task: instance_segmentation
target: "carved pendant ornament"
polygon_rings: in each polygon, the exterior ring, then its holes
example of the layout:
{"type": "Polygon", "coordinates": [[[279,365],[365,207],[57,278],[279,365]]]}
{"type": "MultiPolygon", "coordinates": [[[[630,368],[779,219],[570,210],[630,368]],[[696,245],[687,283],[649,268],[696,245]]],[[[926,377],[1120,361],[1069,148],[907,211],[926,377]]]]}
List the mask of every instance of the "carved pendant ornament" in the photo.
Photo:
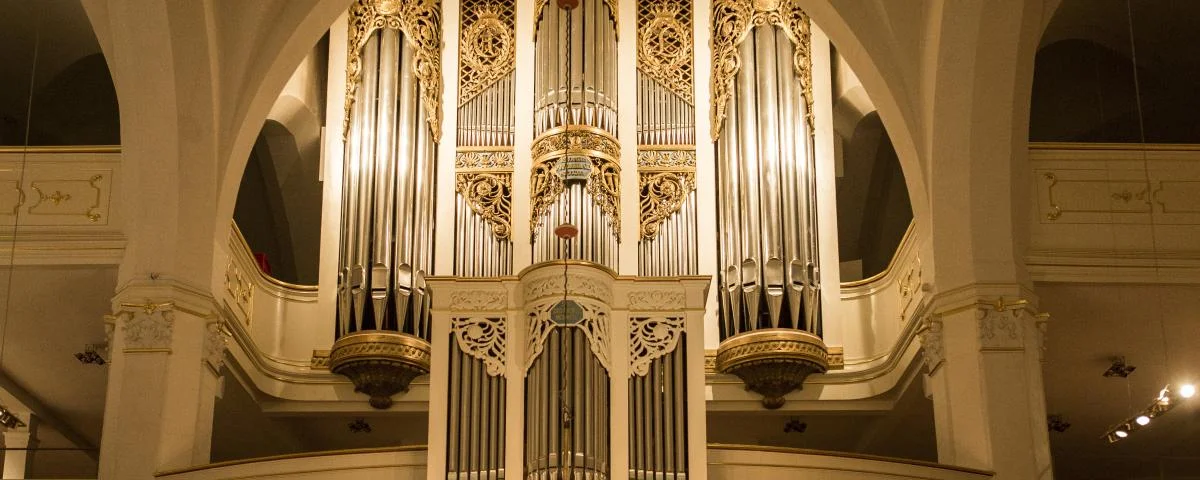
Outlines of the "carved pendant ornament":
{"type": "Polygon", "coordinates": [[[675,350],[683,333],[684,325],[684,319],[679,317],[644,317],[640,318],[632,318],[630,322],[630,336],[629,343],[630,367],[633,375],[642,376],[646,375],[652,362],[657,359],[675,350]]]}
{"type": "Polygon", "coordinates": [[[407,42],[413,47],[415,54],[412,69],[421,86],[420,101],[427,118],[432,136],[436,143],[441,138],[441,110],[442,82],[440,51],[442,46],[441,31],[441,6],[439,0],[357,0],[351,7],[348,44],[345,117],[343,137],[347,139],[350,129],[351,113],[362,76],[362,49],[374,31],[385,28],[399,30],[407,42]]]}
{"type": "Polygon", "coordinates": [[[499,239],[508,239],[511,233],[511,200],[513,157],[512,151],[460,151],[456,158],[456,178],[455,189],[464,199],[474,213],[488,222],[494,235],[499,239]]]}
{"type": "Polygon", "coordinates": [[[814,136],[811,54],[811,27],[809,18],[793,0],[713,0],[711,45],[713,54],[711,83],[712,97],[712,139],[719,138],[734,87],[734,80],[741,66],[741,61],[738,48],[754,27],[775,25],[783,30],[794,46],[793,67],[801,82],[803,96],[807,105],[809,134],[814,136]]]}
{"type": "Polygon", "coordinates": [[[506,354],[506,323],[504,318],[493,318],[474,317],[470,318],[453,318],[451,329],[459,349],[463,352],[483,362],[489,375],[493,376],[504,375],[506,354]]]}
{"type": "Polygon", "coordinates": [[[657,236],[660,224],[672,215],[680,210],[688,196],[695,190],[695,172],[696,160],[694,151],[672,150],[643,150],[638,152],[638,161],[640,200],[640,233],[643,240],[651,240],[657,236]]]}

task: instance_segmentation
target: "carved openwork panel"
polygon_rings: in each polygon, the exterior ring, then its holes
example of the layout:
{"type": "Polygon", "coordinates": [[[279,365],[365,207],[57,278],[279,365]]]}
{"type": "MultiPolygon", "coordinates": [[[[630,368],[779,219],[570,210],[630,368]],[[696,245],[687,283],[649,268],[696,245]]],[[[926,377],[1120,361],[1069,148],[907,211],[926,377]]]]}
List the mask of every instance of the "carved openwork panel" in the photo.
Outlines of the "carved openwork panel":
{"type": "Polygon", "coordinates": [[[630,333],[629,344],[630,366],[632,375],[643,376],[647,374],[653,361],[675,350],[684,331],[685,320],[680,317],[635,317],[630,319],[630,333]]]}
{"type": "Polygon", "coordinates": [[[451,329],[459,350],[483,362],[489,375],[496,376],[505,374],[506,357],[507,323],[504,317],[467,317],[453,319],[451,329]]]}

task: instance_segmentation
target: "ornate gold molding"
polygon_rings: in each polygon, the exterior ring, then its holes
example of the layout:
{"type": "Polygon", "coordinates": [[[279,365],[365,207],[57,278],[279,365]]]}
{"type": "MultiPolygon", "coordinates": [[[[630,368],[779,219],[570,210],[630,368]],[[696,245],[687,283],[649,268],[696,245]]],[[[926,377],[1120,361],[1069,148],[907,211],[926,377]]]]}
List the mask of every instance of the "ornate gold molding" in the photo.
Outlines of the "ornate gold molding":
{"type": "Polygon", "coordinates": [[[493,235],[500,239],[509,239],[511,232],[511,199],[513,156],[512,151],[459,151],[456,157],[456,192],[461,195],[474,213],[482,218],[490,224],[493,235]]]}
{"type": "Polygon", "coordinates": [[[659,225],[681,208],[688,195],[695,190],[695,152],[691,150],[677,150],[673,151],[655,150],[648,151],[640,150],[638,156],[640,203],[640,232],[642,240],[652,240],[657,236],[659,225]]]}
{"type": "Polygon", "coordinates": [[[719,372],[737,375],[746,385],[748,389],[763,395],[762,405],[769,409],[777,409],[785,403],[784,395],[802,387],[804,381],[811,373],[823,373],[828,370],[828,349],[820,338],[804,331],[789,329],[764,329],[744,333],[728,338],[721,343],[716,358],[716,367],[719,372]]]}
{"type": "Polygon", "coordinates": [[[638,4],[637,51],[638,68],[645,74],[690,104],[694,106],[693,81],[693,64],[692,5],[690,1],[682,0],[640,0],[638,4]]]}
{"type": "Polygon", "coordinates": [[[402,31],[405,40],[414,48],[415,58],[412,69],[421,86],[421,103],[427,117],[431,133],[435,142],[441,139],[441,107],[442,83],[440,52],[442,44],[441,35],[440,2],[436,0],[357,0],[351,8],[348,39],[345,117],[343,128],[343,138],[348,135],[352,110],[362,73],[361,50],[375,30],[386,28],[402,31]]]}
{"type": "Polygon", "coordinates": [[[811,56],[811,28],[809,18],[793,0],[714,0],[712,16],[712,74],[711,79],[712,101],[712,138],[716,141],[722,129],[729,100],[732,95],[734,79],[740,68],[741,61],[737,47],[748,35],[754,27],[775,25],[782,29],[794,45],[793,67],[801,82],[803,95],[806,101],[809,133],[814,135],[811,56]]]}
{"type": "Polygon", "coordinates": [[[467,0],[462,6],[460,22],[460,37],[459,50],[460,58],[458,106],[462,106],[515,69],[515,3],[510,1],[492,0],[467,0]]]}
{"type": "Polygon", "coordinates": [[[610,221],[616,235],[620,236],[620,213],[619,200],[620,190],[619,143],[609,132],[597,128],[582,126],[569,126],[548,131],[534,140],[531,150],[533,165],[531,169],[531,232],[535,233],[545,215],[563,191],[563,184],[555,170],[557,159],[567,156],[585,156],[591,160],[592,168],[586,189],[610,221]]]}
{"type": "Polygon", "coordinates": [[[413,378],[428,373],[431,359],[431,347],[427,341],[411,335],[389,331],[375,331],[352,333],[339,338],[334,344],[329,355],[329,364],[331,372],[348,377],[355,384],[355,391],[370,395],[370,405],[377,409],[388,409],[392,403],[391,395],[407,391],[413,378]]]}

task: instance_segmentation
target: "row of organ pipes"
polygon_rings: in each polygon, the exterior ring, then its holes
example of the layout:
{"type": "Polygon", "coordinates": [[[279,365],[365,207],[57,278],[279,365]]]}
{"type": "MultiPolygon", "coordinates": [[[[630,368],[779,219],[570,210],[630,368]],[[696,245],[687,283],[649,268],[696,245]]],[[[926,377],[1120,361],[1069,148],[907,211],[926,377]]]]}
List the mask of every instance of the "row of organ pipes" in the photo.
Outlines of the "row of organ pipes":
{"type": "MultiPolygon", "coordinates": [[[[637,153],[623,155],[617,147],[618,43],[615,0],[542,0],[535,3],[533,119],[517,119],[514,106],[523,88],[515,84],[515,11],[510,1],[462,0],[460,21],[460,76],[470,55],[476,77],[458,79],[473,90],[459,99],[453,138],[456,154],[454,222],[453,275],[495,278],[514,274],[513,250],[530,247],[533,263],[578,259],[617,270],[621,221],[612,184],[624,159],[637,158],[642,226],[637,247],[639,276],[678,276],[699,274],[698,215],[717,215],[719,328],[722,340],[761,329],[794,329],[821,335],[811,103],[801,72],[795,70],[795,25],[755,24],[735,47],[740,58],[723,118],[716,120],[716,212],[699,212],[696,191],[714,186],[696,184],[696,111],[690,46],[683,67],[639,56],[636,82],[637,110],[626,116],[636,123],[637,153]],[[513,150],[517,121],[533,123],[535,170],[540,166],[546,188],[529,199],[511,198],[514,171],[513,150]],[[537,202],[543,193],[544,209],[532,208],[530,245],[513,245],[511,202],[537,202]],[[590,166],[586,181],[566,183],[561,176],[572,164],[590,166]],[[555,236],[555,226],[574,224],[581,234],[571,240],[555,236]],[[671,68],[687,68],[686,76],[672,77],[671,68]]],[[[360,66],[357,78],[351,74],[343,176],[337,307],[337,336],[382,329],[429,340],[429,301],[423,278],[431,274],[435,209],[452,207],[434,204],[434,161],[439,144],[422,97],[432,87],[415,66],[418,46],[385,22],[348,48],[360,66]]],[[[608,479],[612,437],[628,437],[630,479],[686,479],[688,468],[686,377],[689,366],[681,340],[675,350],[655,360],[646,374],[629,377],[628,432],[610,432],[610,382],[614,381],[578,328],[560,324],[547,336],[545,350],[524,372],[524,479],[608,479]]],[[[506,379],[451,341],[447,414],[447,479],[503,478],[506,441],[506,379]]],[[[692,46],[692,4],[681,0],[638,0],[638,31],[630,34],[651,52],[667,31],[692,46]]],[[[384,0],[358,0],[351,14],[385,15],[384,0]]],[[[749,0],[715,0],[757,12],[749,0]]],[[[524,319],[498,319],[509,328],[522,328],[524,319]]]]}

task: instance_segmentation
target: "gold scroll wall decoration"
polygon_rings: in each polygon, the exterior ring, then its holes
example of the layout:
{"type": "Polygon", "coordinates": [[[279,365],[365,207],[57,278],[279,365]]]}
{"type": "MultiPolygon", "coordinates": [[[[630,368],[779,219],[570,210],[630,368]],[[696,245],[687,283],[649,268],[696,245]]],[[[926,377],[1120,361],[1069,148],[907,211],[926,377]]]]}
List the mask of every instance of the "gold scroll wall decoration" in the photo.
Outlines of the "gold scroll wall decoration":
{"type": "Polygon", "coordinates": [[[693,89],[693,69],[692,2],[687,0],[640,0],[638,4],[637,58],[639,70],[690,104],[694,106],[693,89]]]}
{"type": "Polygon", "coordinates": [[[587,191],[606,216],[616,235],[620,234],[620,209],[619,204],[620,186],[619,145],[612,135],[601,129],[584,126],[571,126],[552,129],[533,141],[531,152],[533,159],[531,173],[531,233],[535,233],[541,223],[541,219],[547,215],[551,206],[563,192],[563,183],[556,173],[557,161],[566,156],[586,156],[591,160],[592,168],[586,187],[587,191]]]}
{"type": "Polygon", "coordinates": [[[809,134],[814,136],[811,54],[811,26],[809,18],[793,0],[714,0],[713,5],[711,49],[713,57],[711,83],[712,95],[711,116],[713,141],[719,138],[729,101],[733,93],[734,79],[740,68],[738,46],[743,42],[754,27],[775,25],[782,29],[794,45],[793,65],[795,73],[799,76],[807,109],[809,134]]]}
{"type": "Polygon", "coordinates": [[[492,233],[499,239],[509,239],[511,232],[511,197],[513,162],[513,153],[509,151],[460,151],[456,155],[456,192],[462,196],[473,212],[490,224],[492,233]]]}
{"type": "Polygon", "coordinates": [[[352,108],[362,75],[362,62],[361,51],[374,31],[384,28],[399,30],[414,50],[413,72],[421,86],[421,103],[427,119],[434,142],[441,141],[441,109],[442,81],[440,53],[442,42],[441,35],[440,0],[356,0],[350,11],[350,20],[347,59],[347,74],[345,115],[343,137],[348,138],[352,108]]]}
{"type": "Polygon", "coordinates": [[[515,68],[515,3],[507,0],[466,0],[462,5],[460,49],[459,96],[458,105],[460,108],[497,81],[512,73],[515,68]]]}
{"type": "Polygon", "coordinates": [[[680,209],[689,194],[695,190],[695,176],[696,160],[694,150],[640,150],[638,154],[638,161],[640,200],[640,232],[642,240],[650,240],[657,237],[659,226],[662,222],[680,209]]]}

